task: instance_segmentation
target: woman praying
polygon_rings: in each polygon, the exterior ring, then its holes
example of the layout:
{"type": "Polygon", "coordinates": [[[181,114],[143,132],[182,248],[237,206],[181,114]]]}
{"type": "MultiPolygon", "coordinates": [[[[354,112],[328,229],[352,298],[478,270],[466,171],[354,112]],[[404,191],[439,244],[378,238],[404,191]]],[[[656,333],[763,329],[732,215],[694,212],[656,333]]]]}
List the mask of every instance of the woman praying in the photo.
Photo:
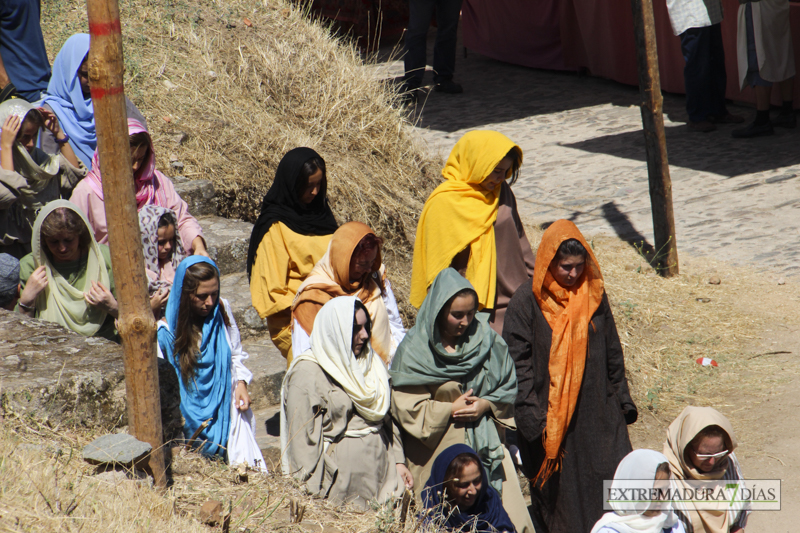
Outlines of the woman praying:
{"type": "MultiPolygon", "coordinates": [[[[133,176],[136,186],[137,210],[141,210],[145,205],[155,205],[172,210],[177,218],[177,227],[184,249],[190,254],[198,254],[207,256],[206,245],[199,223],[188,211],[188,205],[179,196],[170,180],[155,168],[156,160],[151,137],[143,125],[138,120],[128,119],[133,176]]],[[[71,201],[80,207],[86,214],[97,241],[104,244],[108,242],[108,232],[104,202],[104,196],[98,151],[94,153],[92,169],[87,176],[74,190],[71,201]]]]}
{"type": "Polygon", "coordinates": [[[408,464],[414,479],[426,480],[430,477],[434,461],[439,454],[454,444],[466,444],[476,451],[486,469],[488,483],[502,496],[503,505],[518,532],[533,532],[533,527],[520,488],[512,460],[503,443],[504,428],[514,428],[514,402],[518,389],[513,363],[504,340],[489,326],[487,314],[477,313],[478,300],[472,285],[454,269],[446,268],[439,273],[419,311],[415,325],[408,333],[398,349],[390,371],[393,387],[393,415],[403,431],[403,442],[408,464]]]}
{"type": "Polygon", "coordinates": [[[636,421],[637,411],[629,393],[622,349],[604,287],[603,278],[596,258],[577,227],[570,221],[558,220],[545,231],[537,252],[534,278],[520,286],[509,304],[503,335],[516,366],[519,391],[515,402],[518,440],[524,472],[531,481],[532,507],[538,529],[551,533],[588,531],[603,514],[602,491],[604,479],[611,479],[621,459],[632,450],[626,425],[636,421]]]}
{"type": "Polygon", "coordinates": [[[110,254],[107,246],[98,244],[93,238],[84,214],[73,204],[65,200],[57,200],[47,204],[38,214],[33,229],[32,252],[20,260],[20,280],[23,290],[18,303],[20,310],[29,316],[56,323],[83,335],[103,337],[115,342],[119,341],[114,324],[118,311],[110,254]]]}
{"type": "Polygon", "coordinates": [[[292,303],[300,286],[326,251],[337,224],[327,200],[327,182],[325,161],[311,148],[295,148],[287,153],[279,163],[273,183],[264,198],[260,215],[253,228],[250,240],[247,265],[252,303],[262,319],[266,319],[272,341],[290,365],[292,358],[292,303]]]}
{"type": "Polygon", "coordinates": [[[404,488],[413,488],[414,482],[406,466],[399,432],[390,415],[391,391],[387,370],[371,348],[372,322],[364,304],[354,296],[332,298],[316,314],[310,349],[296,355],[284,379],[281,395],[281,444],[283,473],[295,477],[304,483],[309,493],[340,503],[349,503],[362,509],[375,502],[381,504],[401,494],[404,488]]]}
{"type": "Polygon", "coordinates": [[[300,286],[292,307],[293,324],[292,341],[294,353],[302,353],[308,349],[316,315],[324,304],[338,296],[356,296],[363,302],[369,313],[372,325],[371,340],[372,348],[387,365],[391,362],[397,347],[404,337],[405,332],[394,295],[381,258],[382,240],[366,225],[360,222],[348,222],[337,229],[332,237],[327,251],[300,286]]]}
{"type": "Polygon", "coordinates": [[[522,149],[503,134],[493,131],[470,131],[455,144],[442,172],[446,181],[433,191],[426,202],[418,223],[414,251],[410,301],[416,308],[421,305],[433,280],[442,269],[453,267],[469,280],[478,295],[479,309],[490,314],[489,324],[498,334],[502,333],[504,316],[509,301],[518,287],[533,275],[534,256],[517,211],[516,200],[510,186],[516,181],[522,161],[522,149]]]}
{"type": "Polygon", "coordinates": [[[158,340],[159,354],[173,366],[179,378],[181,402],[180,406],[185,422],[184,435],[187,440],[197,433],[193,445],[204,455],[225,457],[231,465],[245,463],[251,467],[266,472],[264,460],[255,438],[255,419],[251,409],[248,387],[253,374],[243,365],[248,356],[242,349],[240,336],[229,303],[220,297],[219,272],[213,260],[201,256],[192,256],[181,262],[175,274],[164,317],[158,324],[158,340]]]}

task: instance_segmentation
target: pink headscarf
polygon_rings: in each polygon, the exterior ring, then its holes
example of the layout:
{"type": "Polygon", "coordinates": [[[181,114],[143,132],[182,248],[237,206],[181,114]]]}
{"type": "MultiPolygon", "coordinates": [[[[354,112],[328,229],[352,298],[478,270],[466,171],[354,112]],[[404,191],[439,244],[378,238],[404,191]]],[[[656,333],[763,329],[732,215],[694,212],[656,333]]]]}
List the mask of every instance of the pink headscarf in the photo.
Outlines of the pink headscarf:
{"type": "MultiPolygon", "coordinates": [[[[140,133],[146,133],[149,143],[149,149],[147,158],[141,168],[135,173],[137,209],[141,209],[143,206],[153,204],[167,206],[167,199],[163,191],[161,183],[166,178],[155,167],[155,155],[152,140],[146,128],[138,120],[127,118],[129,135],[140,133]],[[160,197],[156,202],[156,195],[160,197]]],[[[92,170],[87,174],[86,179],[92,190],[98,195],[101,200],[104,199],[98,151],[95,151],[92,160],[92,170]]]]}

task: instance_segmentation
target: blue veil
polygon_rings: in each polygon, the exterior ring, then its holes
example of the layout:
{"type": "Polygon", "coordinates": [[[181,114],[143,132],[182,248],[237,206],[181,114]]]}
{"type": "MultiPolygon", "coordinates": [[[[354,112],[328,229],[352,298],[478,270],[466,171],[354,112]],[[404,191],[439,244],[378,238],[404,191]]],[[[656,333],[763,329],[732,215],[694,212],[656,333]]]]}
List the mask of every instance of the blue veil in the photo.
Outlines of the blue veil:
{"type": "Polygon", "coordinates": [[[197,444],[208,441],[202,449],[204,455],[224,455],[229,436],[231,420],[231,379],[231,348],[226,336],[222,305],[218,303],[205,319],[202,326],[202,337],[195,375],[188,387],[181,378],[179,354],[174,353],[175,333],[177,328],[179,307],[186,270],[191,266],[198,263],[208,263],[218,270],[216,264],[209,258],[195,255],[184,259],[177,268],[165,312],[165,318],[170,328],[158,328],[158,342],[163,354],[176,370],[179,378],[181,401],[181,411],[185,420],[184,435],[188,440],[204,421],[211,419],[210,424],[198,435],[197,444]]]}

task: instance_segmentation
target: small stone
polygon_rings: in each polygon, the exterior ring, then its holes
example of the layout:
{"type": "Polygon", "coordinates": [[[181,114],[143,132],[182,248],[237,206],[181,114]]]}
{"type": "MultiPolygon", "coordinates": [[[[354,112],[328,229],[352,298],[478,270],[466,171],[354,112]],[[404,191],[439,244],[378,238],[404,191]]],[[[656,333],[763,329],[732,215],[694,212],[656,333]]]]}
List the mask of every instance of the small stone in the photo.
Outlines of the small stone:
{"type": "Polygon", "coordinates": [[[184,132],[179,132],[175,134],[174,134],[172,138],[173,142],[177,145],[181,145],[185,142],[188,137],[188,135],[184,132]]]}
{"type": "Polygon", "coordinates": [[[199,520],[205,524],[212,526],[218,525],[221,521],[222,509],[222,503],[216,500],[207,500],[202,506],[199,512],[199,520]]]}
{"type": "Polygon", "coordinates": [[[99,464],[110,463],[124,465],[130,465],[143,458],[150,452],[152,448],[150,444],[141,442],[131,435],[125,434],[114,434],[102,436],[86,446],[83,450],[83,459],[92,464],[99,464]]]}
{"type": "Polygon", "coordinates": [[[168,80],[165,80],[164,79],[163,84],[168,90],[172,90],[177,88],[177,85],[168,80]]]}
{"type": "Polygon", "coordinates": [[[179,159],[178,155],[175,153],[171,153],[169,158],[170,162],[178,161],[179,159]]]}
{"type": "Polygon", "coordinates": [[[176,161],[172,161],[171,163],[171,167],[176,170],[182,170],[184,169],[184,165],[182,162],[176,161]]]}
{"type": "Polygon", "coordinates": [[[243,21],[244,24],[248,27],[252,27],[252,23],[248,18],[244,18],[243,21]]]}
{"type": "Polygon", "coordinates": [[[173,119],[169,116],[163,116],[162,118],[165,122],[170,123],[172,120],[173,119]]]}
{"type": "Polygon", "coordinates": [[[721,283],[721,279],[718,277],[720,276],[713,275],[708,279],[708,283],[714,285],[720,285],[721,283]]]}
{"type": "Polygon", "coordinates": [[[786,282],[784,278],[779,278],[777,282],[778,285],[785,285],[786,282]]]}
{"type": "Polygon", "coordinates": [[[216,78],[217,76],[216,72],[212,70],[208,70],[206,74],[211,78],[216,78]]]}

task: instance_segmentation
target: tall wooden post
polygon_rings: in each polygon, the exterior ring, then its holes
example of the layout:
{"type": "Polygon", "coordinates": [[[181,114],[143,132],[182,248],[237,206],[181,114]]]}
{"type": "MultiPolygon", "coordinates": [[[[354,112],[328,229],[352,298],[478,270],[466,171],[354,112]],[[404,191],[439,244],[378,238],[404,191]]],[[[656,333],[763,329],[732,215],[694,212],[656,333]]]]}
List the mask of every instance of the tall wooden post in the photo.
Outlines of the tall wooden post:
{"type": "Polygon", "coordinates": [[[642,100],[641,108],[645,140],[656,254],[654,266],[658,272],[667,277],[678,274],[679,268],[672,199],[672,190],[667,153],[663,117],[663,100],[661,92],[656,39],[652,0],[632,0],[632,6],[638,64],[640,92],[642,100]]]}
{"type": "Polygon", "coordinates": [[[87,0],[87,7],[91,40],[89,59],[89,75],[97,132],[99,154],[110,248],[119,305],[119,330],[123,344],[129,427],[132,434],[138,439],[151,445],[152,449],[149,459],[149,470],[158,486],[165,487],[166,483],[158,376],[155,348],[156,325],[149,303],[135,196],[135,184],[133,179],[123,82],[123,55],[118,0],[87,0]]]}

